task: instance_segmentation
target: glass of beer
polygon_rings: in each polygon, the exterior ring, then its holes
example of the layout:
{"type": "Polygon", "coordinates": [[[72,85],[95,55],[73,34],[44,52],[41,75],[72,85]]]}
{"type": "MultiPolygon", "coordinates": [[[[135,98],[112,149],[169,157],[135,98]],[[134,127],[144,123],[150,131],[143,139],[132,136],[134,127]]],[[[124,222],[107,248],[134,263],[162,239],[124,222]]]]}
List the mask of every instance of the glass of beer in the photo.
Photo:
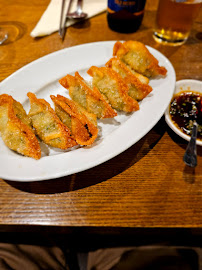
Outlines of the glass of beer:
{"type": "Polygon", "coordinates": [[[185,43],[188,38],[193,23],[199,12],[201,6],[202,0],[159,0],[159,5],[157,11],[156,22],[156,26],[153,35],[154,39],[159,43],[175,46],[185,43]]]}

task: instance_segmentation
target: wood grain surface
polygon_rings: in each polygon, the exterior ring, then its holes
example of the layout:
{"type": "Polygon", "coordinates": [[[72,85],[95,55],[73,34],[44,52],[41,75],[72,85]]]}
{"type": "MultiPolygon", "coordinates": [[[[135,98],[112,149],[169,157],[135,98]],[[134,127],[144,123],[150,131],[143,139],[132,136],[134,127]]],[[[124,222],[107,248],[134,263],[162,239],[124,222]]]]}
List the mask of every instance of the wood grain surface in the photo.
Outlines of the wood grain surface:
{"type": "MultiPolygon", "coordinates": [[[[36,225],[70,227],[79,227],[83,226],[96,227],[159,227],[200,228],[202,224],[202,147],[198,147],[198,166],[194,169],[185,166],[182,159],[187,143],[172,132],[166,124],[163,117],[153,129],[137,143],[118,156],[96,167],[80,173],[58,179],[26,183],[12,181],[0,180],[0,229],[6,230],[7,226],[15,225],[20,226],[36,225]]],[[[12,24],[17,28],[16,41],[0,46],[0,82],[20,68],[38,58],[58,50],[76,45],[90,42],[112,40],[138,40],[162,52],[171,62],[175,68],[177,80],[184,79],[195,79],[202,80],[202,9],[193,27],[192,32],[186,44],[179,47],[170,47],[157,44],[152,37],[152,29],[154,25],[157,1],[147,0],[146,10],[143,22],[139,30],[132,34],[122,34],[111,31],[107,26],[106,12],[68,28],[63,43],[57,33],[41,38],[34,39],[29,35],[48,5],[49,0],[32,0],[28,1],[18,0],[0,0],[0,27],[4,24],[12,24]]]]}

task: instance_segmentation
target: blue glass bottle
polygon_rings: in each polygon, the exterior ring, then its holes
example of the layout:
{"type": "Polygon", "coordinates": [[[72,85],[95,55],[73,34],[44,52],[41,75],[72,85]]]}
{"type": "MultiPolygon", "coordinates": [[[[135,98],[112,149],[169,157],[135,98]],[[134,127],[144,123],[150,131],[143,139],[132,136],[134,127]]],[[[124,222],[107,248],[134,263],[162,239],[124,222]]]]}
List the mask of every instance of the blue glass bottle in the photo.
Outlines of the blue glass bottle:
{"type": "Polygon", "coordinates": [[[108,0],[107,17],[108,24],[111,29],[118,32],[125,33],[131,33],[137,31],[141,24],[144,14],[144,9],[146,0],[133,0],[135,1],[129,0],[108,0]]]}

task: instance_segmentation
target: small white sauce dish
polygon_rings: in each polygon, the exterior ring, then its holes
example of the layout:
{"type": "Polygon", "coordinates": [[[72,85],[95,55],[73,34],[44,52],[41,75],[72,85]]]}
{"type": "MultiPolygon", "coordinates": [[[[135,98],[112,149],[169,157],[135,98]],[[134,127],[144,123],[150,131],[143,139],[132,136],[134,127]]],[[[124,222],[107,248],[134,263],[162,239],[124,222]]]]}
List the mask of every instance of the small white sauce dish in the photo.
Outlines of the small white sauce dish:
{"type": "MultiPolygon", "coordinates": [[[[198,92],[202,93],[202,81],[196,80],[187,79],[185,80],[181,80],[176,82],[175,88],[174,95],[180,92],[185,91],[191,91],[198,92]]],[[[184,139],[188,141],[190,140],[190,136],[189,136],[184,133],[178,128],[175,125],[171,119],[171,117],[169,112],[170,106],[170,102],[169,105],[166,110],[165,113],[165,118],[166,122],[171,129],[178,135],[184,139]]],[[[200,140],[198,140],[196,141],[197,145],[198,145],[202,146],[202,141],[200,140]]]]}

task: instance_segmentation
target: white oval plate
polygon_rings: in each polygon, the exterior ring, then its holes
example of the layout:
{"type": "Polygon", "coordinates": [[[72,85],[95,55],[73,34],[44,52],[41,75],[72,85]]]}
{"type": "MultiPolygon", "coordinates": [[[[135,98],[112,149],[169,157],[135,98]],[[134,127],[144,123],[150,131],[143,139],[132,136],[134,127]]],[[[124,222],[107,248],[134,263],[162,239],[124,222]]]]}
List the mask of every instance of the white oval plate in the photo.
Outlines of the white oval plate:
{"type": "MultiPolygon", "coordinates": [[[[202,81],[196,80],[187,79],[185,80],[181,80],[176,82],[176,86],[175,89],[174,94],[176,94],[182,91],[190,91],[201,92],[202,94],[202,81]]],[[[190,140],[190,136],[189,136],[184,133],[178,128],[175,125],[171,119],[170,112],[169,114],[170,103],[168,107],[166,110],[165,115],[165,119],[169,127],[178,135],[184,139],[188,141],[190,140]]],[[[200,140],[198,140],[196,141],[197,145],[198,145],[202,146],[202,141],[200,140]]]]}
{"type": "MultiPolygon", "coordinates": [[[[0,138],[0,177],[8,180],[23,181],[33,181],[57,178],[75,173],[91,168],[104,162],[114,157],[122,152],[138,141],[147,133],[148,133],[163,115],[172,97],[175,85],[176,78],[174,68],[166,57],[156,50],[148,46],[149,51],[159,60],[159,63],[167,68],[168,72],[165,78],[160,77],[149,81],[154,90],[140,103],[140,110],[130,114],[119,113],[115,119],[98,120],[98,124],[100,131],[99,137],[91,147],[84,147],[66,151],[60,151],[46,147],[42,152],[42,158],[38,160],[22,156],[8,149],[0,138]]],[[[116,41],[109,41],[105,42],[98,42],[81,45],[61,50],[43,57],[25,66],[3,81],[0,85],[0,94],[5,93],[12,95],[12,97],[22,103],[28,113],[29,105],[27,95],[29,91],[36,93],[37,97],[45,99],[52,104],[49,94],[60,94],[68,97],[68,92],[58,82],[59,79],[67,74],[74,74],[77,70],[88,81],[90,77],[85,73],[92,65],[99,66],[103,66],[112,56],[113,46],[116,41]]]]}

